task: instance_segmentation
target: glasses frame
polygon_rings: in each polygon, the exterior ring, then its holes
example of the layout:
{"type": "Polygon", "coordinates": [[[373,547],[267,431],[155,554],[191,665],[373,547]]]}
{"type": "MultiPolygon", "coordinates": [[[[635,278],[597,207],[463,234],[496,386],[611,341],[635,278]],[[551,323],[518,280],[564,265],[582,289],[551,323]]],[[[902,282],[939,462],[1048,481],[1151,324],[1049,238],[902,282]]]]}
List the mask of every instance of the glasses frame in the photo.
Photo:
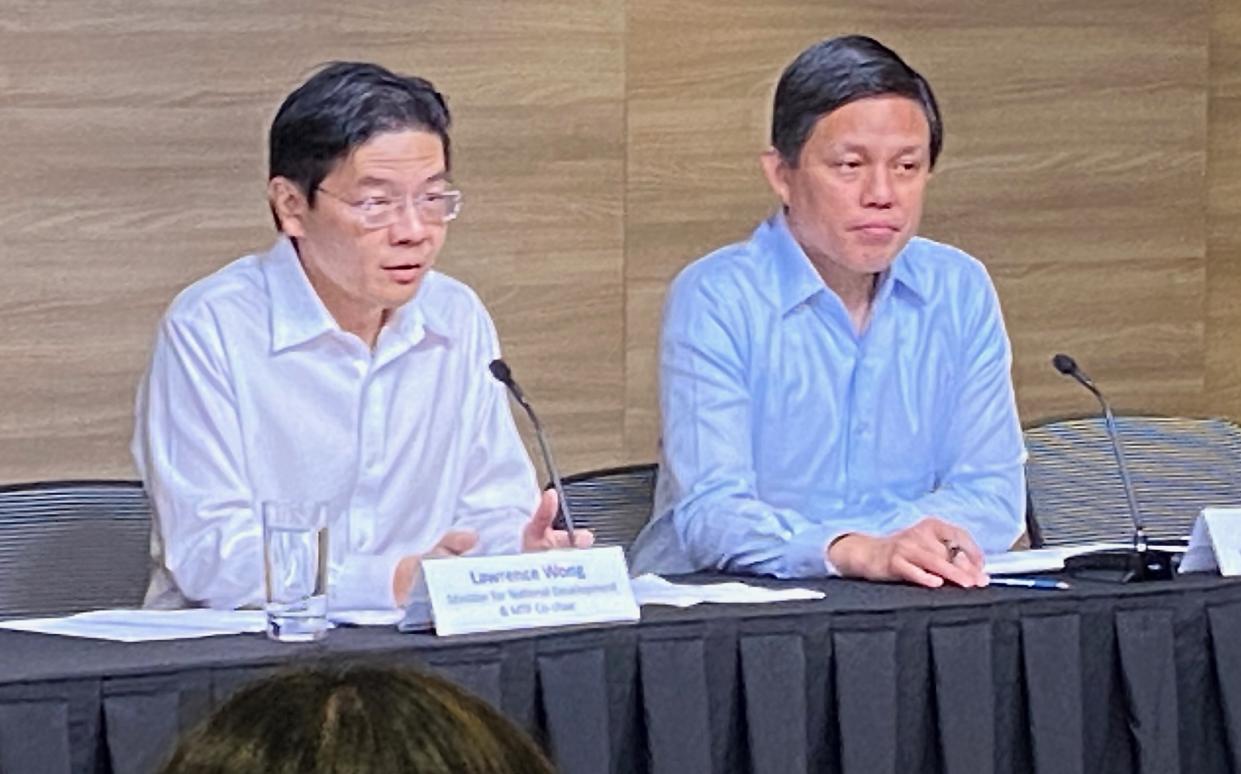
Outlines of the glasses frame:
{"type": "Polygon", "coordinates": [[[456,219],[460,213],[464,197],[460,190],[455,189],[417,194],[407,192],[398,196],[388,197],[369,196],[361,200],[352,200],[318,185],[316,190],[349,207],[357,220],[364,228],[376,230],[389,227],[399,221],[403,213],[412,208],[423,222],[432,225],[442,225],[456,219]],[[428,204],[441,201],[450,201],[449,211],[441,217],[434,212],[428,213],[428,204]],[[379,211],[375,211],[372,200],[392,198],[390,202],[379,211]]]}

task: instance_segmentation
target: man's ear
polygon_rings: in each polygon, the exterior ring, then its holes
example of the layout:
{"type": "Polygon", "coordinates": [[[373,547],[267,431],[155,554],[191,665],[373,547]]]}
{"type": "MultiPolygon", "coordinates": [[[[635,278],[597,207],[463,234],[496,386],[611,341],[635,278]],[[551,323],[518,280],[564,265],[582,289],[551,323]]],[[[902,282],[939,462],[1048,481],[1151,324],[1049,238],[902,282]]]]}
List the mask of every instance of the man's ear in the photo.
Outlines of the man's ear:
{"type": "Polygon", "coordinates": [[[276,176],[269,180],[267,190],[269,203],[279,222],[281,231],[288,236],[296,238],[305,236],[305,218],[310,208],[304,194],[294,182],[282,176],[276,176]]]}
{"type": "Polygon", "coordinates": [[[760,162],[767,182],[786,209],[789,204],[789,189],[787,178],[788,165],[778,151],[773,147],[763,152],[760,157],[760,162]]]}

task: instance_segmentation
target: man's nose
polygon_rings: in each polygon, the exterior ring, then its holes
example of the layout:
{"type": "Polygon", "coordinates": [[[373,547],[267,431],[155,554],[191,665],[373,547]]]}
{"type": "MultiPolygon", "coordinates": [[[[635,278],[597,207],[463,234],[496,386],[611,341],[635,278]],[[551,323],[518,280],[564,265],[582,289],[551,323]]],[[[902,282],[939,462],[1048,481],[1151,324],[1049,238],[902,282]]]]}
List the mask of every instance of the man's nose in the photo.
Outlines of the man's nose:
{"type": "Polygon", "coordinates": [[[389,232],[395,242],[420,242],[429,237],[431,230],[431,225],[426,219],[416,205],[413,195],[406,195],[399,210],[395,221],[390,228],[389,232]]]}
{"type": "Polygon", "coordinates": [[[863,190],[863,206],[874,207],[890,207],[894,202],[894,192],[890,170],[883,167],[876,167],[871,170],[867,176],[863,190]]]}

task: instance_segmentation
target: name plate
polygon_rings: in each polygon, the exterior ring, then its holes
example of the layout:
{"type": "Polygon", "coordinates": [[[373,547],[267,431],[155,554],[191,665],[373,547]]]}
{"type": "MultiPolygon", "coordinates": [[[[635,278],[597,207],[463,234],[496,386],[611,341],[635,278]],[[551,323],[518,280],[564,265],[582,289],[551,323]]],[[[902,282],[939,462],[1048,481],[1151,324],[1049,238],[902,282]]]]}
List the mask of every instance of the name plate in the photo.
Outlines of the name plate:
{"type": "Polygon", "coordinates": [[[606,548],[572,549],[498,556],[455,557],[424,560],[423,570],[437,634],[445,635],[606,622],[638,621],[640,613],[634,598],[622,549],[615,546],[606,548]]]}
{"type": "Polygon", "coordinates": [[[1185,556],[1181,561],[1180,572],[1209,572],[1219,567],[1219,575],[1241,575],[1241,508],[1203,508],[1194,524],[1194,530],[1189,537],[1189,548],[1185,549],[1185,556]]]}

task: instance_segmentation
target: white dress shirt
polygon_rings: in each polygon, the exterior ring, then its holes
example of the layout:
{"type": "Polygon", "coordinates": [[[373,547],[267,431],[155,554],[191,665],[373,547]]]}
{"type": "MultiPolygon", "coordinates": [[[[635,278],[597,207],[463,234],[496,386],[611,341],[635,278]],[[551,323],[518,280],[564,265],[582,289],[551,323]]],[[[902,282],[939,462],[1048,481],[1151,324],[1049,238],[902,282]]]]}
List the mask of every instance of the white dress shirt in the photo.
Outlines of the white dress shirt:
{"type": "Polygon", "coordinates": [[[392,608],[392,576],[400,558],[429,550],[449,528],[477,530],[484,554],[520,551],[520,532],[536,506],[538,491],[534,472],[515,427],[504,387],[491,377],[487,365],[500,354],[494,326],[477,296],[466,285],[436,272],[427,273],[414,299],[391,314],[372,351],[355,335],[342,331],[310,285],[291,242],[282,237],[268,253],[241,258],[184,290],[173,302],[159,328],[149,369],[138,393],[132,454],[156,511],[151,543],[155,566],[145,605],[149,607],[206,606],[229,609],[263,602],[260,504],[265,500],[326,501],[335,521],[329,588],[332,605],[344,608],[392,608]]]}

